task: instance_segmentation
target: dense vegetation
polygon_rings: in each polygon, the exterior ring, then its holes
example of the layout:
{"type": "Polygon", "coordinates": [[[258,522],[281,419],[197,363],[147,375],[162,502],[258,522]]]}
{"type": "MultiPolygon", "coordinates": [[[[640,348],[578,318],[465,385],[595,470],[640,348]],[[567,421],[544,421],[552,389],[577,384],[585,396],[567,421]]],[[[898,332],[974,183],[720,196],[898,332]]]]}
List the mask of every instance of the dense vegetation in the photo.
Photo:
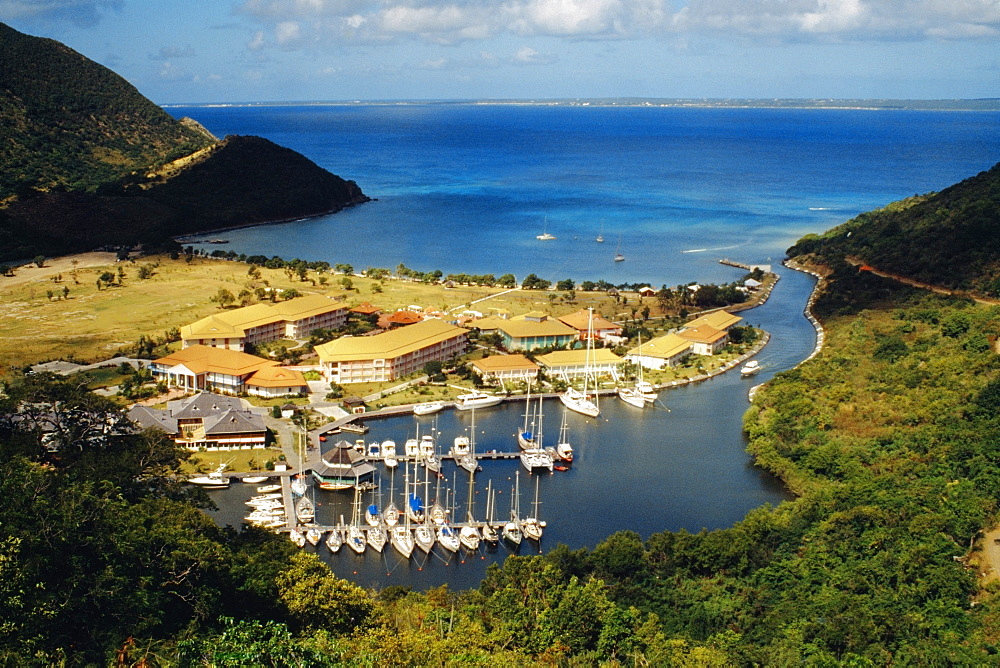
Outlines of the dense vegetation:
{"type": "Polygon", "coordinates": [[[930,284],[996,296],[1000,294],[1000,163],[990,169],[939,192],[907,199],[859,216],[821,235],[807,235],[788,251],[790,255],[815,254],[821,263],[830,264],[852,257],[879,269],[930,284]]]}
{"type": "Polygon", "coordinates": [[[231,137],[219,142],[194,123],[175,120],[114,73],[54,41],[24,35],[0,23],[0,165],[0,205],[0,262],[89,250],[103,246],[163,245],[172,235],[328,213],[369,200],[355,184],[330,173],[299,154],[257,137],[231,137]]]}

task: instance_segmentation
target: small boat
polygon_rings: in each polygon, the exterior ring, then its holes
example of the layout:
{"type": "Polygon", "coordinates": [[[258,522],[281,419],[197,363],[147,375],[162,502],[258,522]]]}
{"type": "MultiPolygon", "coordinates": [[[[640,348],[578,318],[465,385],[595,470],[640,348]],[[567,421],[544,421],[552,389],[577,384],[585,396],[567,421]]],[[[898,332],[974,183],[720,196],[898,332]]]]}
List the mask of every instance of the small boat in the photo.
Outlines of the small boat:
{"type": "Polygon", "coordinates": [[[742,377],[749,377],[754,375],[758,373],[762,368],[757,360],[751,360],[744,365],[741,369],[740,373],[742,377]]]}
{"type": "Polygon", "coordinates": [[[363,423],[357,423],[349,422],[340,426],[341,431],[359,434],[363,434],[368,433],[370,428],[363,423]]]}
{"type": "Polygon", "coordinates": [[[459,540],[462,546],[466,548],[469,551],[474,551],[478,550],[481,540],[480,532],[475,526],[469,525],[464,525],[459,532],[459,540]]]}
{"type": "Polygon", "coordinates": [[[617,393],[619,398],[629,405],[638,408],[645,408],[646,402],[642,395],[637,392],[634,388],[624,387],[619,387],[617,393]]]}
{"type": "Polygon", "coordinates": [[[456,397],[455,408],[459,410],[471,410],[477,408],[483,408],[496,405],[503,401],[503,397],[473,390],[475,391],[469,393],[460,395],[456,397]]]}
{"type": "Polygon", "coordinates": [[[391,469],[398,467],[398,460],[396,457],[396,445],[394,441],[390,440],[386,440],[381,443],[380,450],[380,454],[386,467],[391,469]]]}
{"type": "Polygon", "coordinates": [[[557,238],[553,235],[549,234],[547,231],[547,216],[544,221],[543,228],[543,233],[536,236],[536,239],[544,241],[553,240],[557,238]]]}
{"type": "Polygon", "coordinates": [[[554,463],[551,455],[543,449],[537,448],[536,449],[524,450],[520,453],[520,462],[529,473],[537,469],[547,469],[550,473],[553,469],[554,463]]]}
{"type": "Polygon", "coordinates": [[[438,412],[444,408],[446,404],[440,401],[430,402],[417,404],[413,406],[413,413],[420,416],[433,414],[438,412]]]}
{"type": "Polygon", "coordinates": [[[564,472],[570,470],[570,467],[566,465],[562,464],[555,464],[552,468],[556,471],[564,472]]]}
{"type": "Polygon", "coordinates": [[[306,544],[306,539],[303,533],[297,528],[290,529],[289,536],[290,539],[297,547],[302,548],[306,544]]]}
{"type": "Polygon", "coordinates": [[[409,558],[412,554],[415,543],[413,534],[408,526],[398,525],[391,530],[391,537],[390,541],[393,547],[405,558],[409,558]]]}
{"type": "Polygon", "coordinates": [[[382,527],[377,526],[375,527],[370,527],[367,531],[367,544],[381,554],[387,541],[386,533],[382,527]]]}
{"type": "Polygon", "coordinates": [[[305,523],[313,521],[315,518],[315,504],[307,497],[303,496],[296,502],[295,511],[295,515],[299,522],[305,523]]]}
{"type": "Polygon", "coordinates": [[[364,531],[357,524],[352,524],[348,526],[346,543],[355,553],[360,554],[364,552],[367,545],[367,538],[364,531]]]}
{"type": "Polygon", "coordinates": [[[451,552],[457,552],[460,545],[460,540],[458,536],[450,525],[444,523],[438,530],[437,538],[442,547],[451,552]]]}
{"type": "Polygon", "coordinates": [[[314,526],[308,526],[305,532],[306,541],[310,544],[314,546],[318,545],[318,544],[322,538],[322,531],[318,527],[314,526]]]}
{"type": "Polygon", "coordinates": [[[572,447],[567,438],[568,425],[567,420],[567,413],[564,409],[559,434],[559,441],[556,446],[556,455],[560,460],[568,462],[573,461],[574,452],[572,447]]]}
{"type": "Polygon", "coordinates": [[[229,487],[230,479],[222,475],[226,465],[222,463],[216,470],[211,472],[204,476],[196,476],[186,480],[187,483],[199,486],[206,489],[224,489],[229,487]]]}
{"type": "Polygon", "coordinates": [[[366,522],[369,526],[378,526],[381,522],[381,514],[378,506],[376,503],[372,503],[367,507],[365,516],[366,522]]]}
{"type": "Polygon", "coordinates": [[[510,515],[511,519],[505,523],[502,532],[502,537],[515,547],[519,546],[522,541],[522,535],[519,518],[519,471],[515,471],[515,486],[512,491],[510,515]]]}
{"type": "Polygon", "coordinates": [[[621,262],[625,260],[625,256],[621,253],[621,235],[619,235],[618,245],[614,257],[614,262],[621,262]]]}
{"type": "Polygon", "coordinates": [[[276,492],[280,492],[281,488],[281,484],[268,484],[256,488],[256,492],[260,494],[267,494],[276,492]]]}
{"type": "Polygon", "coordinates": [[[249,484],[259,484],[264,482],[268,480],[269,476],[248,476],[241,478],[241,482],[249,484]]]}
{"type": "Polygon", "coordinates": [[[543,531],[544,523],[538,519],[539,493],[539,478],[535,478],[535,493],[532,510],[532,516],[526,518],[521,524],[521,528],[523,535],[531,540],[540,541],[543,531]]]}
{"type": "Polygon", "coordinates": [[[291,491],[296,495],[300,496],[304,496],[307,490],[306,482],[303,475],[299,473],[290,484],[291,491]]]}
{"type": "Polygon", "coordinates": [[[655,402],[658,396],[655,387],[649,382],[641,379],[641,368],[640,370],[640,380],[636,382],[634,389],[646,402],[650,403],[655,402]]]}
{"type": "Polygon", "coordinates": [[[430,552],[436,540],[434,531],[429,525],[421,524],[414,531],[416,546],[425,552],[430,552]]]}
{"type": "Polygon", "coordinates": [[[560,395],[561,402],[569,409],[590,417],[597,417],[600,412],[598,406],[583,393],[574,388],[570,387],[564,393],[560,395]]]}
{"type": "Polygon", "coordinates": [[[343,539],[340,524],[332,529],[327,536],[325,543],[330,552],[334,553],[338,553],[343,543],[343,539]]]}
{"type": "Polygon", "coordinates": [[[408,438],[404,444],[404,456],[409,459],[415,459],[419,457],[420,452],[418,439],[414,438],[408,438]]]}

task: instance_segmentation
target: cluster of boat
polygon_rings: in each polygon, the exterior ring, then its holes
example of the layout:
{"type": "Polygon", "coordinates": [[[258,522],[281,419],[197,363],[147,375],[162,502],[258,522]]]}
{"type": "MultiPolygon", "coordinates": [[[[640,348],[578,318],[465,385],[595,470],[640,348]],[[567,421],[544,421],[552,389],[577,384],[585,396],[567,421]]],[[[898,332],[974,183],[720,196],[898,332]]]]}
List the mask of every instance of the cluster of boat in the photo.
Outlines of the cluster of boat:
{"type": "Polygon", "coordinates": [[[305,494],[295,500],[297,524],[289,530],[290,539],[301,548],[307,543],[317,546],[321,540],[331,552],[338,553],[345,544],[358,555],[369,549],[382,553],[389,546],[406,559],[416,552],[429,553],[436,545],[451,554],[463,549],[470,553],[479,550],[483,543],[494,546],[503,540],[516,548],[524,537],[540,541],[545,523],[537,517],[538,499],[537,479],[533,516],[524,518],[519,517],[519,471],[515,476],[510,519],[499,522],[493,519],[495,500],[491,480],[487,488],[486,520],[478,521],[474,518],[474,473],[470,471],[469,496],[466,507],[466,522],[453,522],[455,510],[447,501],[441,502],[440,477],[434,502],[426,506],[419,492],[419,485],[431,485],[426,475],[422,484],[417,479],[417,464],[413,462],[414,481],[411,487],[408,465],[406,469],[405,495],[402,510],[392,500],[382,509],[380,492],[376,500],[374,488],[372,502],[362,511],[359,489],[355,489],[351,522],[345,522],[343,515],[333,527],[321,527],[313,522],[314,515],[300,513],[302,508],[314,508],[305,494]]]}

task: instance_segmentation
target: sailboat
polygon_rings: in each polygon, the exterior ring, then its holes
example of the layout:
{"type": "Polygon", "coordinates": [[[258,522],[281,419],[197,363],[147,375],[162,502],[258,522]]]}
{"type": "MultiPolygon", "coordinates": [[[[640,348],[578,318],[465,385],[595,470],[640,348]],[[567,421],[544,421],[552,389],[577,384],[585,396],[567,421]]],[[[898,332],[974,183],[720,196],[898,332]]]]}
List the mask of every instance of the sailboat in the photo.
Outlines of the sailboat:
{"type": "Polygon", "coordinates": [[[365,550],[367,543],[367,538],[361,527],[361,512],[360,491],[355,487],[353,506],[353,514],[351,523],[347,529],[347,538],[346,543],[355,553],[362,554],[365,550]]]}
{"type": "Polygon", "coordinates": [[[543,233],[536,236],[536,239],[544,241],[553,240],[557,238],[553,235],[549,234],[547,231],[547,216],[545,219],[543,226],[543,233]]]}
{"type": "Polygon", "coordinates": [[[304,547],[306,539],[302,531],[297,528],[292,528],[289,532],[289,537],[293,544],[300,548],[304,547]]]}
{"type": "Polygon", "coordinates": [[[621,262],[625,260],[625,256],[621,253],[621,236],[620,234],[616,251],[614,258],[614,262],[621,262]]]}
{"type": "MultiPolygon", "coordinates": [[[[633,388],[625,387],[619,388],[618,393],[619,397],[628,404],[638,408],[643,408],[646,403],[651,403],[655,401],[657,397],[655,389],[650,382],[644,380],[643,373],[644,368],[640,360],[638,364],[638,376],[633,388]]],[[[640,333],[638,347],[638,356],[641,361],[642,349],[641,333],[640,333]]]]}
{"type": "Polygon", "coordinates": [[[428,433],[421,437],[420,446],[420,454],[426,468],[435,473],[439,472],[441,463],[440,459],[436,453],[436,449],[434,437],[428,433]]]}
{"type": "Polygon", "coordinates": [[[329,532],[325,542],[328,549],[333,553],[338,553],[343,543],[342,528],[340,523],[329,532]]]}
{"type": "Polygon", "coordinates": [[[563,404],[569,409],[590,417],[597,417],[600,411],[596,401],[591,401],[587,394],[587,386],[590,379],[590,370],[593,339],[593,308],[589,312],[586,355],[584,373],[584,387],[582,392],[571,386],[559,397],[563,404]]]}
{"type": "Polygon", "coordinates": [[[528,386],[525,405],[524,422],[522,429],[518,432],[516,436],[519,447],[523,450],[525,450],[537,447],[536,435],[533,430],[534,424],[533,420],[531,424],[532,429],[529,429],[529,417],[531,414],[531,385],[529,382],[528,386]]]}
{"type": "Polygon", "coordinates": [[[374,526],[367,529],[367,539],[368,545],[380,553],[383,551],[387,539],[385,531],[381,526],[374,526]]]}
{"type": "Polygon", "coordinates": [[[572,461],[574,454],[573,449],[567,438],[568,425],[567,420],[567,413],[564,409],[561,423],[558,442],[556,446],[556,453],[559,458],[564,461],[572,461]]]}
{"type": "Polygon", "coordinates": [[[471,419],[470,436],[467,440],[467,449],[465,453],[460,455],[457,451],[459,445],[456,438],[456,454],[458,466],[470,472],[474,472],[477,466],[477,461],[475,455],[475,410],[473,409],[471,415],[471,419]]]}
{"type": "Polygon", "coordinates": [[[387,526],[391,528],[396,526],[398,524],[400,517],[400,512],[392,499],[394,491],[394,472],[390,479],[390,500],[386,508],[383,513],[383,518],[387,526]]]}
{"type": "MultiPolygon", "coordinates": [[[[416,462],[414,462],[414,488],[411,492],[407,481],[407,501],[405,510],[411,521],[418,524],[423,523],[425,515],[425,509],[422,498],[417,494],[416,489],[418,482],[416,475],[416,462]]],[[[407,467],[406,472],[407,478],[409,469],[407,467]]]]}
{"type": "Polygon", "coordinates": [[[404,524],[395,526],[391,530],[391,536],[390,541],[394,548],[405,558],[409,558],[412,554],[414,547],[414,537],[409,525],[409,519],[405,518],[404,524]]]}
{"type": "Polygon", "coordinates": [[[521,528],[524,535],[531,540],[540,541],[542,535],[544,524],[538,518],[539,492],[539,478],[535,478],[535,494],[532,512],[532,516],[525,518],[521,524],[521,528]]]}
{"type": "Polygon", "coordinates": [[[459,530],[459,539],[462,545],[469,551],[474,551],[478,550],[481,538],[474,516],[474,493],[475,489],[474,478],[474,472],[469,471],[468,496],[466,507],[467,514],[466,519],[466,524],[459,530]]]}
{"type": "Polygon", "coordinates": [[[492,488],[492,480],[488,482],[487,497],[486,519],[482,528],[482,538],[487,542],[496,545],[499,541],[499,535],[493,524],[493,515],[495,504],[495,499],[492,488]]]}
{"type": "Polygon", "coordinates": [[[510,520],[506,522],[503,528],[502,533],[503,538],[515,546],[519,546],[522,541],[522,534],[518,517],[519,513],[519,471],[515,471],[515,487],[512,495],[510,520]]]}
{"type": "Polygon", "coordinates": [[[602,218],[600,232],[596,238],[595,241],[599,243],[603,243],[604,242],[603,231],[603,220],[602,218]]]}

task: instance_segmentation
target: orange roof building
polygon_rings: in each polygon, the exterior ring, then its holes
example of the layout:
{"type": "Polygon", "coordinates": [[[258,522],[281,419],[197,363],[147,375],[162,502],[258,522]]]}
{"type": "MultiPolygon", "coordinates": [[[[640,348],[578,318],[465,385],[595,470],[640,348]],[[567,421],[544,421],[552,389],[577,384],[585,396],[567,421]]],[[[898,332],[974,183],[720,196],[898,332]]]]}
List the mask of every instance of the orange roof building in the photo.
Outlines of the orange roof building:
{"type": "Polygon", "coordinates": [[[149,363],[150,369],[156,379],[165,381],[168,386],[180,387],[188,391],[205,390],[231,394],[253,394],[261,396],[282,396],[303,394],[309,387],[300,372],[282,367],[276,362],[233,350],[202,345],[193,345],[149,363]]]}
{"type": "Polygon", "coordinates": [[[701,325],[693,328],[688,328],[678,332],[678,336],[691,342],[692,353],[702,355],[714,355],[728,344],[729,340],[727,331],[717,329],[706,324],[701,325]]]}
{"type": "MultiPolygon", "coordinates": [[[[585,308],[568,315],[559,317],[558,320],[564,324],[578,331],[580,340],[586,340],[588,331],[591,327],[590,312],[585,308]]],[[[623,328],[594,312],[592,322],[593,339],[604,339],[608,336],[621,336],[623,328]]]]}

